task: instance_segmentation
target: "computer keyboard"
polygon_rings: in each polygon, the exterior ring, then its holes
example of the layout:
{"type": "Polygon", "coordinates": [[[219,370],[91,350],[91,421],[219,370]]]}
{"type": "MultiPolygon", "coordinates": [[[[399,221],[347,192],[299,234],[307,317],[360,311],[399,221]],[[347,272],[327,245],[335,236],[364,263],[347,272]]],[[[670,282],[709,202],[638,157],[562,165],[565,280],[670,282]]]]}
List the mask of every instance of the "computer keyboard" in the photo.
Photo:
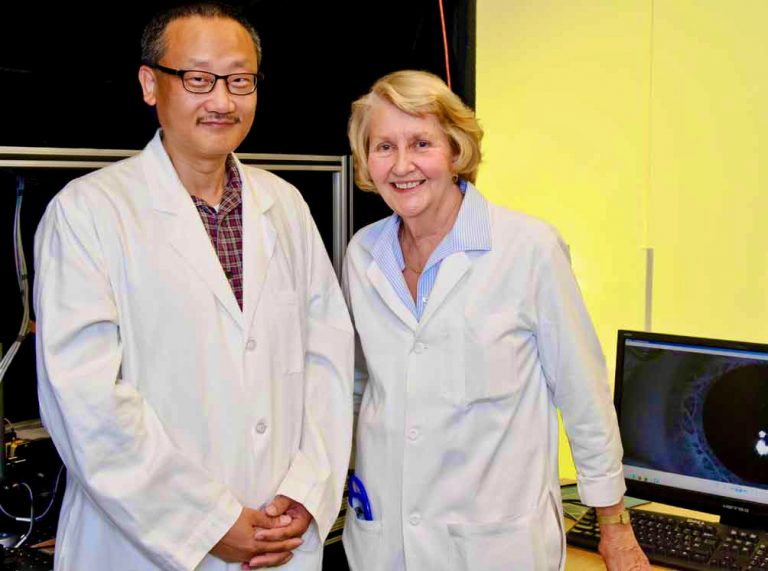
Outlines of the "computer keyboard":
{"type": "MultiPolygon", "coordinates": [[[[651,562],[675,569],[695,571],[704,571],[714,569],[733,569],[745,571],[768,571],[768,532],[748,530],[683,517],[631,509],[631,524],[639,543],[651,562]]],[[[599,526],[594,509],[589,509],[566,534],[568,544],[596,551],[600,538],[599,526]]]]}

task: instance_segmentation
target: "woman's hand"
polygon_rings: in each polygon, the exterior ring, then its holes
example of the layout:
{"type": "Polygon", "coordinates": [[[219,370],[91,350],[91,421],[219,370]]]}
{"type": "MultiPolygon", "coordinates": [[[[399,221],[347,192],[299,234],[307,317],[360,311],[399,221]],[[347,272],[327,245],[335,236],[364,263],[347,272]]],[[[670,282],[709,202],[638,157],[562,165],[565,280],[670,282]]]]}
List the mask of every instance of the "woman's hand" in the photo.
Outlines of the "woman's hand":
{"type": "MultiPolygon", "coordinates": [[[[600,529],[601,539],[598,549],[605,562],[608,571],[634,571],[651,569],[647,558],[640,547],[635,537],[632,527],[629,523],[601,524],[600,529]]],[[[597,508],[598,515],[611,515],[616,511],[611,508],[597,508]]],[[[619,508],[623,511],[623,502],[619,508]]]]}

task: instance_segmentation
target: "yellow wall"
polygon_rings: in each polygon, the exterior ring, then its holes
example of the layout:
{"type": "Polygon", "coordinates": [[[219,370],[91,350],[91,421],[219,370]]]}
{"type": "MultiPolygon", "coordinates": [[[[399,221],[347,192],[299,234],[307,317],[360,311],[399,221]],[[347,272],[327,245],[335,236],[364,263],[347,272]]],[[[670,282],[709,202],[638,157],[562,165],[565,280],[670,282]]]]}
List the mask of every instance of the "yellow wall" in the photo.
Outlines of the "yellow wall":
{"type": "MultiPolygon", "coordinates": [[[[761,162],[768,144],[768,73],[763,66],[768,44],[760,24],[768,17],[768,4],[761,1],[585,0],[477,0],[477,113],[486,131],[479,187],[491,200],[548,220],[560,229],[570,247],[574,268],[613,375],[617,328],[643,328],[645,312],[645,247],[654,248],[653,330],[768,342],[768,222],[768,192],[761,188],[761,162]]],[[[561,436],[561,475],[575,475],[566,444],[561,436]]]]}
{"type": "Polygon", "coordinates": [[[768,126],[768,37],[764,28],[768,17],[768,3],[761,0],[719,2],[715,0],[703,2],[656,2],[654,25],[655,60],[653,77],[651,171],[649,237],[657,256],[654,303],[654,329],[703,335],[768,342],[768,126]]]}

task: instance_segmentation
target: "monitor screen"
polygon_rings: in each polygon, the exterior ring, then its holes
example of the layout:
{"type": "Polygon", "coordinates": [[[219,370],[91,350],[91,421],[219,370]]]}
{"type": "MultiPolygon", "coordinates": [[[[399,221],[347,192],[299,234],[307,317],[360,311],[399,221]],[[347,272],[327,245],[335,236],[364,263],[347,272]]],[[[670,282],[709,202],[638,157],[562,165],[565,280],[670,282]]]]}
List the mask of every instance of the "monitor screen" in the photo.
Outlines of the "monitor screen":
{"type": "Polygon", "coordinates": [[[629,495],[718,514],[725,520],[751,527],[764,527],[768,518],[768,345],[619,330],[618,341],[615,400],[624,452],[624,471],[629,495]]]}

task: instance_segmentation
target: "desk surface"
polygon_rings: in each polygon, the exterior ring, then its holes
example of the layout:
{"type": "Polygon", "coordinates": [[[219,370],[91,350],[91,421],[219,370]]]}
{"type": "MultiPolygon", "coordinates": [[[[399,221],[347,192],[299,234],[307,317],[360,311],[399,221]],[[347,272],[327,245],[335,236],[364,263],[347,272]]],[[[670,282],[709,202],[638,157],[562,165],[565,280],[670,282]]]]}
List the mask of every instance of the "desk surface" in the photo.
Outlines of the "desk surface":
{"type": "MultiPolygon", "coordinates": [[[[605,571],[605,566],[599,553],[568,545],[567,549],[566,560],[566,571],[605,571]]],[[[665,505],[661,504],[651,503],[633,509],[640,509],[690,517],[706,521],[717,522],[719,518],[713,515],[665,505]]],[[[572,519],[566,518],[566,530],[570,529],[575,523],[572,519]]],[[[651,568],[657,570],[667,569],[669,568],[651,564],[651,568]]]]}

